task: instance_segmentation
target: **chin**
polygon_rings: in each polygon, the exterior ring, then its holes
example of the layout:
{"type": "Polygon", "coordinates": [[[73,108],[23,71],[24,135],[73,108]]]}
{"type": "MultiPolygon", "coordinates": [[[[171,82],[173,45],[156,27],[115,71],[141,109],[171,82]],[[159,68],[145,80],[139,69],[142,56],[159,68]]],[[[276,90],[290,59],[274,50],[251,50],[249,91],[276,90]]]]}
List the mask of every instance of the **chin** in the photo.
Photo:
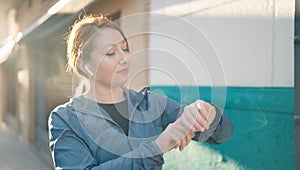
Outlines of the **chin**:
{"type": "Polygon", "coordinates": [[[112,83],[112,87],[120,87],[126,84],[128,80],[128,78],[125,78],[127,79],[117,81],[117,82],[112,83]]]}

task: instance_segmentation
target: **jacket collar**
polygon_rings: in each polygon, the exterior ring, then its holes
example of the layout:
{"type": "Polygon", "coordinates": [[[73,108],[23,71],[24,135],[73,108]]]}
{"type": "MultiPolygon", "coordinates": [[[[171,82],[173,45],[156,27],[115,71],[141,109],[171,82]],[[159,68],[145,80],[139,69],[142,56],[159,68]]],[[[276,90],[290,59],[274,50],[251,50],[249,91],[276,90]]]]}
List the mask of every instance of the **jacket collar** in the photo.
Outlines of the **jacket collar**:
{"type": "MultiPolygon", "coordinates": [[[[82,95],[74,98],[71,98],[68,105],[73,111],[78,112],[85,114],[92,115],[106,119],[110,119],[111,121],[111,118],[105,110],[100,107],[99,106],[97,102],[89,99],[82,95]]],[[[134,91],[125,87],[122,87],[124,93],[126,97],[128,102],[129,113],[130,115],[143,100],[148,94],[150,88],[148,87],[143,88],[141,91],[137,92],[134,91]]]]}

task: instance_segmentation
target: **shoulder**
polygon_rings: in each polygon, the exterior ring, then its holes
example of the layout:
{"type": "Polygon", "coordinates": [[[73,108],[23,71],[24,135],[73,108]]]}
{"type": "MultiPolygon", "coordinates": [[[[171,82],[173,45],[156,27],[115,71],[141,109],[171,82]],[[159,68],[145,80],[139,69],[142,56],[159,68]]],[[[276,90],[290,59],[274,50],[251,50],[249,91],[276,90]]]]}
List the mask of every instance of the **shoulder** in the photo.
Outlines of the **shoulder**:
{"type": "Polygon", "coordinates": [[[72,97],[69,101],[64,104],[58,106],[52,110],[48,118],[48,121],[49,125],[54,125],[63,123],[68,124],[72,119],[76,117],[76,114],[73,108],[72,103],[73,98],[72,97]]]}

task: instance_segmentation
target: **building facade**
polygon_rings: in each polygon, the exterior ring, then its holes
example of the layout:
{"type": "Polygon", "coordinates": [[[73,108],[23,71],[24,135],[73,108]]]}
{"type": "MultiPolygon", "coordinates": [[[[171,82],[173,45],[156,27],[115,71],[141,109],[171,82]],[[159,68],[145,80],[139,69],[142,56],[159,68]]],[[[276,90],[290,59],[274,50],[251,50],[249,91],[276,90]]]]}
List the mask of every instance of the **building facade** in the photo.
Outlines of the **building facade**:
{"type": "MultiPolygon", "coordinates": [[[[84,14],[103,14],[113,19],[118,19],[131,14],[142,12],[148,12],[149,5],[149,1],[130,0],[125,2],[120,0],[108,1],[104,0],[100,1],[82,1],[78,0],[66,1],[24,0],[26,1],[16,2],[12,1],[6,9],[6,11],[1,13],[2,18],[8,18],[2,21],[2,25],[6,25],[4,34],[0,37],[3,44],[8,43],[4,39],[10,36],[15,36],[18,32],[22,32],[22,37],[15,46],[8,59],[1,63],[0,68],[0,73],[1,88],[0,92],[1,114],[0,118],[1,126],[13,129],[22,139],[26,143],[32,145],[38,150],[38,154],[51,164],[51,160],[48,145],[47,120],[51,110],[69,100],[72,95],[75,88],[72,83],[73,77],[65,72],[66,58],[66,47],[65,42],[69,29],[74,21],[84,14]],[[62,2],[66,3],[61,6],[62,2]]],[[[146,48],[148,44],[146,35],[129,38],[132,53],[140,48],[146,48]]],[[[148,29],[147,18],[138,18],[141,19],[131,26],[125,22],[119,21],[120,26],[126,31],[125,27],[129,30],[143,30],[148,29]]],[[[143,76],[139,76],[131,87],[132,88],[138,89],[149,84],[146,71],[143,76]]],[[[139,66],[148,64],[146,56],[144,58],[134,60],[133,63],[138,63],[139,66]]],[[[131,73],[137,68],[133,67],[131,73]]]]}

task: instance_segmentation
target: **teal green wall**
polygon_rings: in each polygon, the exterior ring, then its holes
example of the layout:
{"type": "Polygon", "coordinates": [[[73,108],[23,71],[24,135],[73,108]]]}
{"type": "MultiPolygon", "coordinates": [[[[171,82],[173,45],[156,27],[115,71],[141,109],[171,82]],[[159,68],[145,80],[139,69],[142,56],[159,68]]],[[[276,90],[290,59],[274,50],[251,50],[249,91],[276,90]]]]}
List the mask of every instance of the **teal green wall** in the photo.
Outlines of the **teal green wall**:
{"type": "MultiPolygon", "coordinates": [[[[193,142],[184,152],[174,151],[165,154],[165,162],[164,169],[181,169],[188,163],[190,169],[237,169],[274,170],[278,169],[295,170],[294,119],[293,113],[294,107],[294,89],[287,87],[193,87],[187,87],[181,88],[170,86],[152,86],[151,90],[163,93],[171,98],[184,103],[188,103],[194,100],[199,95],[202,100],[211,101],[212,92],[225,92],[226,99],[225,111],[232,121],[234,126],[234,133],[230,141],[221,145],[212,145],[193,142]],[[195,96],[195,89],[200,93],[195,96]]],[[[214,101],[223,100],[222,95],[218,97],[218,94],[214,93],[214,101]]]]}

